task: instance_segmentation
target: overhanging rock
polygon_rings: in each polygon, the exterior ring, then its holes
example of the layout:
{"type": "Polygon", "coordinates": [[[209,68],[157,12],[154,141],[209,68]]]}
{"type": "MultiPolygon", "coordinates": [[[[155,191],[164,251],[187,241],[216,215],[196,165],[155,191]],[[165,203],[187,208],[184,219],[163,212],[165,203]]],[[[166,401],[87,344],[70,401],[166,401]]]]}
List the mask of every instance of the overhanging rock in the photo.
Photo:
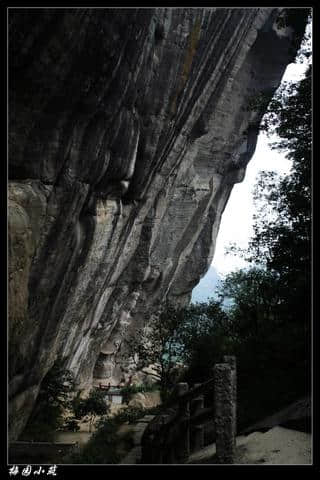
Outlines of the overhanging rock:
{"type": "Polygon", "coordinates": [[[108,380],[118,382],[125,372],[119,355],[124,337],[130,334],[168,298],[179,304],[187,303],[193,288],[210,265],[222,214],[234,183],[241,181],[255,148],[258,126],[263,112],[247,109],[251,99],[261,93],[271,95],[278,85],[286,67],[293,59],[297,46],[296,32],[291,28],[279,29],[276,24],[281,8],[227,8],[77,9],[11,9],[9,13],[9,179],[9,296],[10,334],[9,357],[10,389],[10,429],[13,440],[19,436],[31,411],[42,380],[59,355],[76,376],[79,388],[89,388],[97,360],[102,369],[108,365],[108,380]]]}

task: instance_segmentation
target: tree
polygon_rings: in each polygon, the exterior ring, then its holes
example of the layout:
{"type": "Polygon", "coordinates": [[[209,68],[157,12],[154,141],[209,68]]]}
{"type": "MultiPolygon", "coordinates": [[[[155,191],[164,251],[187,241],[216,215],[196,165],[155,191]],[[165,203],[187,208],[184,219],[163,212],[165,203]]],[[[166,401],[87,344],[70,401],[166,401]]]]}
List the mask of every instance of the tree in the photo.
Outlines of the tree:
{"type": "Polygon", "coordinates": [[[299,328],[295,328],[285,315],[280,300],[281,276],[271,271],[254,267],[234,272],[226,276],[220,287],[220,294],[221,298],[227,297],[232,299],[232,304],[227,310],[229,328],[221,334],[229,337],[229,354],[236,355],[238,367],[238,405],[239,425],[240,429],[262,417],[270,414],[307,393],[305,381],[307,371],[305,363],[306,356],[301,353],[301,345],[305,341],[299,328]]]}
{"type": "MultiPolygon", "coordinates": [[[[287,83],[282,86],[269,104],[261,126],[272,137],[275,133],[278,139],[271,144],[273,149],[284,151],[292,163],[290,175],[282,178],[271,172],[262,172],[256,187],[254,196],[256,209],[254,220],[254,234],[244,255],[251,264],[265,269],[279,278],[277,285],[279,297],[278,315],[294,329],[300,330],[305,345],[309,344],[311,317],[311,151],[312,131],[311,122],[312,118],[311,89],[312,68],[310,64],[304,78],[298,82],[287,83]]],[[[308,49],[304,46],[303,53],[310,60],[308,49]]]]}
{"type": "Polygon", "coordinates": [[[91,432],[94,420],[98,416],[104,415],[108,413],[109,409],[108,405],[106,404],[105,393],[96,389],[92,389],[89,394],[87,398],[80,398],[80,393],[74,398],[71,404],[74,413],[75,419],[79,420],[86,416],[89,416],[89,432],[91,432]]]}
{"type": "MultiPolygon", "coordinates": [[[[299,82],[282,86],[270,103],[261,126],[271,136],[276,133],[278,139],[273,144],[273,148],[285,151],[292,164],[290,176],[280,177],[273,173],[262,171],[255,192],[256,213],[254,220],[254,233],[247,249],[241,253],[249,263],[249,268],[230,273],[218,288],[220,307],[227,298],[232,301],[221,316],[217,303],[211,311],[205,303],[195,314],[207,319],[204,324],[211,325],[203,335],[190,335],[197,340],[187,343],[190,347],[188,376],[194,381],[202,381],[210,377],[205,365],[211,365],[211,359],[225,353],[237,355],[238,363],[238,408],[240,429],[261,417],[272,413],[310,391],[310,335],[311,317],[310,313],[311,297],[311,65],[304,79],[299,82]]],[[[197,330],[197,321],[192,329],[197,330]]]]}
{"type": "Polygon", "coordinates": [[[183,348],[181,354],[184,363],[188,369],[183,377],[191,384],[205,381],[212,377],[214,364],[221,361],[223,355],[228,353],[232,350],[231,343],[231,334],[229,318],[225,311],[223,310],[221,301],[212,300],[207,303],[202,302],[190,305],[182,310],[183,321],[181,322],[179,332],[179,340],[183,348]]]}
{"type": "Polygon", "coordinates": [[[66,409],[70,407],[70,398],[74,389],[74,381],[72,373],[64,368],[64,364],[62,359],[58,359],[54,364],[42,381],[36,404],[26,426],[22,435],[22,438],[38,441],[48,441],[53,439],[56,431],[62,426],[64,420],[63,415],[66,409]]]}
{"type": "Polygon", "coordinates": [[[166,399],[175,383],[177,366],[179,366],[181,374],[180,378],[184,378],[191,383],[195,383],[207,380],[212,374],[212,369],[215,363],[221,360],[222,356],[230,351],[230,341],[228,316],[222,309],[221,302],[212,300],[208,304],[204,303],[193,304],[179,309],[169,306],[160,313],[159,317],[153,317],[147,327],[136,332],[134,337],[127,341],[127,355],[134,363],[136,369],[142,371],[147,367],[152,365],[155,377],[159,381],[163,400],[166,399]]]}
{"type": "Polygon", "coordinates": [[[310,392],[311,293],[311,89],[311,64],[301,82],[284,85],[270,103],[261,127],[271,135],[276,134],[278,138],[271,146],[275,149],[285,151],[292,164],[290,175],[286,177],[279,177],[273,173],[262,172],[255,190],[256,215],[254,219],[254,233],[247,250],[242,253],[250,265],[249,269],[229,275],[221,286],[221,297],[232,297],[233,303],[229,313],[233,328],[233,338],[239,339],[234,346],[237,352],[239,368],[239,396],[240,416],[250,412],[257,416],[273,412],[271,408],[277,408],[310,392]],[[255,396],[255,406],[249,399],[255,396]]]}
{"type": "Polygon", "coordinates": [[[172,374],[176,367],[178,361],[182,359],[181,355],[183,347],[179,339],[179,329],[183,320],[183,313],[169,305],[162,310],[158,316],[153,316],[144,328],[140,328],[132,337],[126,340],[126,344],[127,350],[124,356],[130,360],[134,364],[137,371],[142,371],[146,368],[152,366],[153,375],[160,384],[160,388],[163,396],[166,396],[172,384],[172,374]]]}
{"type": "Polygon", "coordinates": [[[310,65],[304,79],[296,84],[292,84],[281,92],[275,102],[271,103],[265,124],[269,131],[275,131],[279,138],[273,147],[287,152],[287,156],[292,162],[292,168],[289,176],[276,181],[270,176],[263,174],[257,187],[256,198],[261,200],[261,208],[258,212],[255,228],[255,234],[250,245],[250,252],[254,261],[264,256],[267,270],[278,273],[280,279],[278,283],[280,300],[279,311],[284,323],[293,332],[300,346],[298,355],[299,361],[310,366],[311,295],[311,138],[311,76],[312,70],[310,65]],[[266,216],[263,207],[268,204],[272,208],[273,216],[266,216]],[[270,114],[272,119],[272,127],[268,127],[270,114]]]}
{"type": "Polygon", "coordinates": [[[255,267],[245,270],[239,270],[226,276],[218,290],[220,299],[223,302],[226,298],[232,301],[227,310],[229,321],[229,334],[232,338],[234,345],[244,343],[253,337],[258,338],[265,334],[269,324],[272,323],[273,325],[279,321],[277,313],[279,304],[278,285],[278,276],[271,272],[255,267]]]}

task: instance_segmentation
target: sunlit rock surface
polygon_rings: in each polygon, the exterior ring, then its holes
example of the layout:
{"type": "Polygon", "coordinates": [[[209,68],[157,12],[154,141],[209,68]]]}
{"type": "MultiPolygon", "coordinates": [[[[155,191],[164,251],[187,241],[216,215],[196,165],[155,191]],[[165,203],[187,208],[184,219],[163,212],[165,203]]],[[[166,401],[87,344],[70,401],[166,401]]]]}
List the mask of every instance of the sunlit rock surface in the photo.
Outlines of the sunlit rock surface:
{"type": "Polygon", "coordinates": [[[293,29],[274,27],[280,10],[275,8],[127,9],[90,9],[11,9],[9,16],[9,319],[10,430],[13,438],[17,438],[28,419],[42,380],[59,355],[65,358],[67,367],[74,372],[79,388],[89,388],[94,376],[115,384],[128,375],[121,357],[123,338],[133,333],[168,298],[176,304],[184,304],[190,300],[191,292],[212,261],[221,216],[234,183],[243,180],[246,166],[254,151],[261,112],[248,109],[250,99],[261,93],[271,95],[279,83],[288,63],[292,61],[296,48],[293,29]]]}

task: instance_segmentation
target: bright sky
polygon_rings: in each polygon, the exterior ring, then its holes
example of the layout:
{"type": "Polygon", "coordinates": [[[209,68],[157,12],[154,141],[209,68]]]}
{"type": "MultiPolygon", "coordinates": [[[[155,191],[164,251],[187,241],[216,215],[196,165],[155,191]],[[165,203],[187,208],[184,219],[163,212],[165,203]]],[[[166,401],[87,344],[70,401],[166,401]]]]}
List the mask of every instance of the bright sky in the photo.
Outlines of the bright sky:
{"type": "MultiPolygon", "coordinates": [[[[237,247],[245,248],[251,235],[252,231],[253,201],[253,191],[257,175],[260,170],[272,170],[281,173],[288,173],[290,168],[290,162],[285,157],[285,155],[270,149],[268,143],[269,141],[264,133],[260,133],[255,153],[247,167],[245,178],[242,183],[235,184],[224,212],[222,218],[216,245],[215,253],[212,265],[215,267],[219,274],[224,275],[238,268],[244,267],[246,264],[243,260],[233,255],[225,255],[225,248],[231,243],[236,243],[237,247]]],[[[306,64],[295,64],[291,63],[287,68],[282,81],[297,80],[302,78],[306,68],[306,64]]]]}

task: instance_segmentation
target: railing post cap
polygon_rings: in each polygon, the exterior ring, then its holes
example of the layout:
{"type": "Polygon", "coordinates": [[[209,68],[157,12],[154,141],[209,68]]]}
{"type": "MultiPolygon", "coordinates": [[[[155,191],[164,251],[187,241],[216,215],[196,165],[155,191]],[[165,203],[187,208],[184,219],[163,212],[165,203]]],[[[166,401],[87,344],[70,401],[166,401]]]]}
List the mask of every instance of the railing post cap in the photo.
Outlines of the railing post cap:
{"type": "Polygon", "coordinates": [[[184,382],[179,382],[176,386],[176,390],[178,395],[182,395],[188,391],[189,389],[188,383],[184,382]]]}
{"type": "Polygon", "coordinates": [[[224,370],[222,371],[228,370],[232,368],[230,364],[226,363],[218,363],[214,365],[214,371],[219,371],[224,370]]]}

